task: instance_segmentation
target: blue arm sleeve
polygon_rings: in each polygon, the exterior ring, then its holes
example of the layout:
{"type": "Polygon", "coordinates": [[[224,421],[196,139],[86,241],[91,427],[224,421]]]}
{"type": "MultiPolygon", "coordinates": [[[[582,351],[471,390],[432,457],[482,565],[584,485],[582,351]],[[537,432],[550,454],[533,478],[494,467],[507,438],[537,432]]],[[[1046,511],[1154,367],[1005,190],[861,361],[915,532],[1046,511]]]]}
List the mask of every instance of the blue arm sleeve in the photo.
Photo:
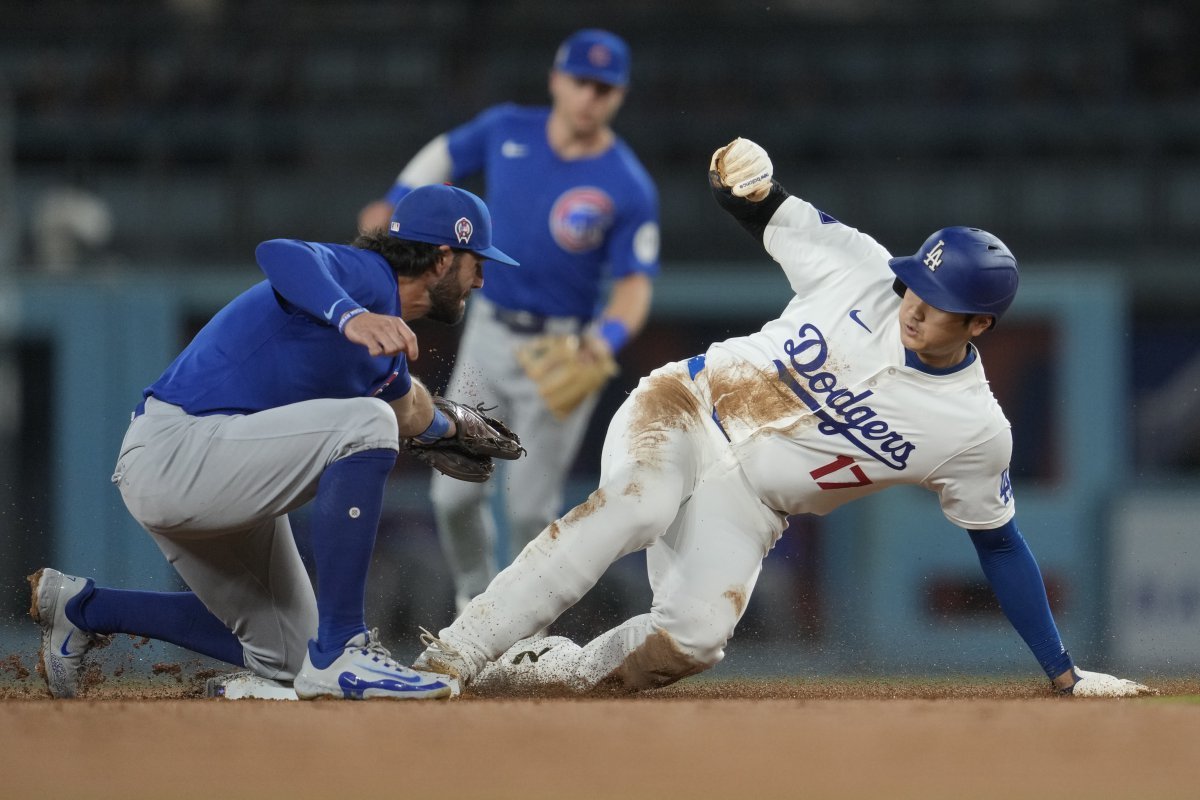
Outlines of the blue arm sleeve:
{"type": "Polygon", "coordinates": [[[1007,618],[1031,650],[1049,677],[1053,678],[1073,667],[1072,659],[1063,644],[1050,609],[1041,572],[1032,553],[1013,519],[1000,528],[968,531],[977,552],[981,566],[1007,618]]]}
{"type": "Polygon", "coordinates": [[[276,239],[263,242],[257,248],[255,254],[257,262],[275,291],[290,303],[317,319],[337,327],[342,315],[361,307],[334,279],[323,257],[309,243],[297,240],[276,239]]]}

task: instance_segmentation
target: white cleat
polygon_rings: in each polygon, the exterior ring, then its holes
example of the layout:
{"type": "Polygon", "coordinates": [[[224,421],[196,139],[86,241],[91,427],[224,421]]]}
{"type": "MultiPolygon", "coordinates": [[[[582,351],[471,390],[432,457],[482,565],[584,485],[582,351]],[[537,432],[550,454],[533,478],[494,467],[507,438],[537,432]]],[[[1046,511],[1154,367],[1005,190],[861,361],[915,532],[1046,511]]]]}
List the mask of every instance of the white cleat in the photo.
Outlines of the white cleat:
{"type": "Polygon", "coordinates": [[[450,697],[454,692],[446,676],[407,668],[394,661],[378,639],[377,629],[351,638],[340,656],[324,669],[316,668],[311,662],[311,649],[293,683],[294,690],[299,699],[306,700],[325,698],[361,700],[366,699],[434,699],[450,697]]]}
{"type": "Polygon", "coordinates": [[[414,668],[438,674],[452,683],[453,696],[457,697],[467,685],[471,683],[478,671],[464,653],[422,627],[421,642],[425,645],[425,649],[412,664],[414,668]]]}
{"type": "Polygon", "coordinates": [[[47,685],[52,696],[56,698],[74,698],[79,693],[84,655],[94,646],[105,641],[105,637],[81,630],[66,617],[65,609],[68,602],[93,584],[92,580],[66,575],[56,570],[46,567],[27,577],[31,588],[30,617],[41,626],[42,633],[37,668],[47,685]]]}
{"type": "Polygon", "coordinates": [[[577,673],[579,666],[577,661],[581,648],[567,637],[539,635],[518,641],[496,660],[485,667],[472,685],[480,694],[514,696],[552,694],[581,694],[589,688],[577,673]]]}

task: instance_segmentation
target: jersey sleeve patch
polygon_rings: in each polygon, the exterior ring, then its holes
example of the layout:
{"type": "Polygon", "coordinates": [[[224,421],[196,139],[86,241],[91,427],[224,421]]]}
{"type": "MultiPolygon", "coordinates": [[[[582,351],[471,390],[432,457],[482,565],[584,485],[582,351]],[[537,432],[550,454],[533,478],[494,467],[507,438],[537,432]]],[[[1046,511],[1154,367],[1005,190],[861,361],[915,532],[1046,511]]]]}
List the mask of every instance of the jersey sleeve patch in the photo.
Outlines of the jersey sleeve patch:
{"type": "Polygon", "coordinates": [[[658,262],[660,244],[660,233],[658,223],[651,221],[647,221],[640,226],[634,236],[633,245],[635,256],[642,265],[652,265],[658,262]]]}

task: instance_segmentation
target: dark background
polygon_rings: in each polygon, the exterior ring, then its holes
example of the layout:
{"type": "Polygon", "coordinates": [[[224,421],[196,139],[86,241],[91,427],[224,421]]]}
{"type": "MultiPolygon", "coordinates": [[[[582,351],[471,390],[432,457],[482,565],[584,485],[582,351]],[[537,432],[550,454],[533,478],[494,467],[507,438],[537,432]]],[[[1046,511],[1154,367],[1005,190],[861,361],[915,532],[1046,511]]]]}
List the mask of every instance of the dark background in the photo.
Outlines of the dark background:
{"type": "MultiPolygon", "coordinates": [[[[634,77],[618,125],[660,187],[664,260],[667,270],[717,268],[723,260],[763,260],[708,199],[703,180],[711,150],[741,134],[765,145],[785,186],[842,220],[870,233],[894,252],[913,252],[929,232],[949,224],[974,224],[999,234],[1027,267],[1075,270],[1085,282],[1093,269],[1114,269],[1129,281],[1133,378],[1138,392],[1159,389],[1197,354],[1200,284],[1200,86],[1200,4],[1178,0],[791,0],[787,2],[474,2],[202,0],[14,1],[0,7],[0,235],[0,274],[102,269],[188,271],[251,266],[253,245],[275,235],[336,242],[351,239],[358,208],[384,192],[401,166],[427,140],[496,102],[545,103],[547,72],[557,43],[580,26],[607,26],[632,44],[634,77]]],[[[1139,448],[1147,463],[1200,468],[1196,425],[1188,414],[1182,443],[1177,430],[1139,448]]]]}

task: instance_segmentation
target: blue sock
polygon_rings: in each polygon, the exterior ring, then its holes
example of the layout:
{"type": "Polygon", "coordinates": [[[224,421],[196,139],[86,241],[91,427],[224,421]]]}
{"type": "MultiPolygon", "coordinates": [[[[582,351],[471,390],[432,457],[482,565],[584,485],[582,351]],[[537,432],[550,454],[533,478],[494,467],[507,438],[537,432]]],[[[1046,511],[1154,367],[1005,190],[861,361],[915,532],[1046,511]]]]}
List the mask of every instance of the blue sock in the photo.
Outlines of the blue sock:
{"type": "Polygon", "coordinates": [[[318,630],[316,640],[309,645],[310,659],[316,668],[325,668],[339,656],[350,639],[366,631],[365,616],[365,586],[375,542],[386,480],[396,460],[397,452],[389,449],[376,449],[358,453],[335,462],[325,470],[320,480],[311,518],[311,537],[317,584],[318,630]]]}
{"type": "Polygon", "coordinates": [[[99,634],[124,633],[164,641],[237,666],[245,666],[241,641],[191,592],[152,592],[98,588],[89,578],[86,588],[68,602],[64,612],[68,619],[83,630],[99,634]]]}

